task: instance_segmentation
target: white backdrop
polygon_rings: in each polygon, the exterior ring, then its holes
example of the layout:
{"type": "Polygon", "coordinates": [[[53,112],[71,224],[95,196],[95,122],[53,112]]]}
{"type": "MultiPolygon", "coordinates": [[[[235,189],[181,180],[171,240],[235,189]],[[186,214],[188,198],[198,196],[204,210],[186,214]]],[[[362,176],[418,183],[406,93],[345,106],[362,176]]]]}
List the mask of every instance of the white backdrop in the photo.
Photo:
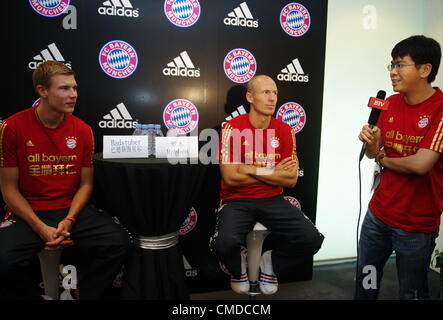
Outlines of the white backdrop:
{"type": "MultiPolygon", "coordinates": [[[[370,109],[366,107],[369,97],[376,95],[378,90],[385,90],[388,96],[393,93],[386,67],[391,60],[390,53],[394,45],[401,40],[412,35],[423,34],[433,37],[443,45],[443,26],[441,18],[443,11],[443,0],[371,0],[329,0],[326,54],[325,81],[318,195],[316,224],[326,238],[321,249],[315,257],[315,261],[342,259],[356,257],[356,231],[359,207],[358,190],[358,157],[361,146],[357,136],[362,127],[368,120],[370,109]]],[[[371,174],[374,166],[374,162],[365,158],[362,162],[362,221],[365,214],[370,197],[371,174]]],[[[443,69],[441,67],[437,80],[433,85],[442,87],[443,69]]],[[[436,247],[443,249],[442,235],[436,247]]]]}

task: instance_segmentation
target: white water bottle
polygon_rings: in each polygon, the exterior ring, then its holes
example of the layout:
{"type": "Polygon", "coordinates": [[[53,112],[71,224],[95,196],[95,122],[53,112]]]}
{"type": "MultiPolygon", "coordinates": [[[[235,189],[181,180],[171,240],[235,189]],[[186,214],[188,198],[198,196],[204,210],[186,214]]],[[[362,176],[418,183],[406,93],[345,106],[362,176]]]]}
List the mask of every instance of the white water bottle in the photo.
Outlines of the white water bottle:
{"type": "Polygon", "coordinates": [[[147,125],[148,147],[148,156],[151,157],[155,157],[155,131],[154,126],[153,124],[149,124],[147,125]]]}
{"type": "Polygon", "coordinates": [[[148,133],[148,125],[146,124],[142,124],[141,127],[141,135],[147,135],[148,133]]]}
{"type": "Polygon", "coordinates": [[[138,122],[135,126],[135,130],[134,130],[132,135],[142,135],[142,124],[138,124],[138,122]]]}
{"type": "Polygon", "coordinates": [[[161,129],[161,125],[157,124],[155,126],[155,133],[156,137],[163,137],[164,135],[161,129]]]}

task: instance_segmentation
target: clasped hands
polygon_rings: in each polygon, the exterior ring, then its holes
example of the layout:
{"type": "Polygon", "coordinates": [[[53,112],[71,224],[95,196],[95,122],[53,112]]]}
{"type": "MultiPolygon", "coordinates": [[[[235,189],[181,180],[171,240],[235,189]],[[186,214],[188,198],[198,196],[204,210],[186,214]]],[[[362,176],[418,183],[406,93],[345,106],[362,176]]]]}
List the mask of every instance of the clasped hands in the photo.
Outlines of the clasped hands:
{"type": "Polygon", "coordinates": [[[45,243],[44,250],[49,251],[53,251],[61,249],[67,247],[71,246],[74,244],[73,240],[69,238],[70,236],[70,231],[73,225],[73,222],[69,220],[61,220],[56,228],[46,225],[40,229],[38,233],[41,238],[45,243]]]}

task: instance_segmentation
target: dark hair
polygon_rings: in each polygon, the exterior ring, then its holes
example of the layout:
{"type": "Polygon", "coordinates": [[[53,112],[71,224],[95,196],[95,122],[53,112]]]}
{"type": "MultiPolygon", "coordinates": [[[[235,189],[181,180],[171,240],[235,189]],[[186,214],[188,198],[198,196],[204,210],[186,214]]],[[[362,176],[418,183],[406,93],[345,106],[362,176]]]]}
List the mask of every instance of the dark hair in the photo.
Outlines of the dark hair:
{"type": "Polygon", "coordinates": [[[426,37],[422,35],[416,35],[403,40],[397,44],[392,50],[391,55],[393,59],[402,58],[409,55],[415,63],[419,65],[428,63],[432,65],[432,70],[428,77],[428,82],[430,83],[434,81],[438,71],[440,65],[441,57],[441,48],[439,43],[435,40],[431,38],[426,37]]]}

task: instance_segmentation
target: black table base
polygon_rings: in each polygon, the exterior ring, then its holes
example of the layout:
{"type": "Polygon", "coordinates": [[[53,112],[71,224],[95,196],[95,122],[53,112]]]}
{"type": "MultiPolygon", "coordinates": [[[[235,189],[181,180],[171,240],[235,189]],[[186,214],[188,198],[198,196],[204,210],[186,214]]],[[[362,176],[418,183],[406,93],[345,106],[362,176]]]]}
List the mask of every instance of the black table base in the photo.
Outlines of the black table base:
{"type": "MultiPolygon", "coordinates": [[[[198,197],[204,174],[205,166],[198,164],[183,164],[171,165],[167,159],[103,159],[101,154],[95,154],[94,159],[94,184],[93,203],[98,207],[117,217],[122,225],[136,238],[141,237],[148,240],[166,236],[179,230],[194,202],[198,197]]],[[[123,299],[139,300],[144,299],[184,300],[189,299],[189,292],[186,281],[182,252],[179,243],[168,248],[156,250],[140,248],[137,240],[137,245],[125,266],[121,295],[123,299]]]]}

